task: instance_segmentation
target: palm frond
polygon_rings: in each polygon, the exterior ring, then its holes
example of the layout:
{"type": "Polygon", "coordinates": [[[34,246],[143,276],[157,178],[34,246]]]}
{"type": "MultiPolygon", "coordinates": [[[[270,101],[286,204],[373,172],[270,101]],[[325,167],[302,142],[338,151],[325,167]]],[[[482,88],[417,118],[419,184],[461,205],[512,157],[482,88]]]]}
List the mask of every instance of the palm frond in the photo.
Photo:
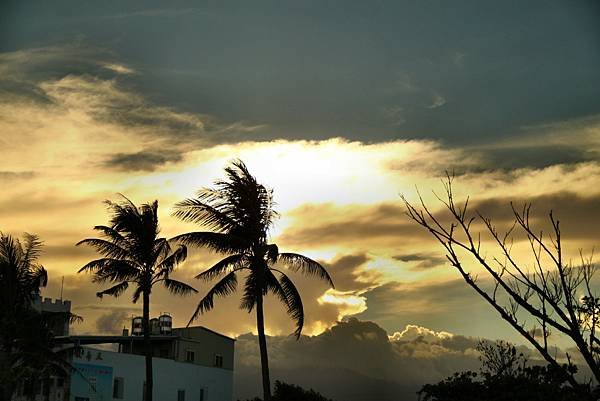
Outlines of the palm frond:
{"type": "Polygon", "coordinates": [[[229,269],[233,269],[237,267],[242,267],[243,261],[245,260],[245,256],[242,254],[235,254],[227,257],[218,262],[210,268],[202,272],[195,277],[196,279],[200,279],[205,281],[209,281],[228,271],[229,269]]]}
{"type": "Polygon", "coordinates": [[[116,230],[114,228],[102,225],[96,225],[93,229],[100,232],[102,235],[110,241],[126,249],[128,245],[126,238],[122,235],[116,230]]]}
{"type": "Polygon", "coordinates": [[[190,245],[200,247],[204,247],[220,253],[237,253],[248,248],[249,243],[242,238],[235,235],[222,233],[208,232],[189,232],[191,233],[182,234],[175,237],[172,240],[176,241],[189,246],[190,245]]]}
{"type": "Polygon", "coordinates": [[[186,259],[187,255],[187,248],[184,244],[180,244],[177,249],[159,263],[157,267],[161,276],[167,275],[172,272],[177,265],[181,263],[186,259]]]}
{"type": "Polygon", "coordinates": [[[198,199],[186,199],[177,203],[174,207],[173,215],[178,218],[184,221],[197,223],[211,229],[217,230],[223,232],[229,232],[238,226],[237,222],[221,210],[203,200],[211,198],[210,189],[205,192],[201,190],[198,194],[198,199]]]}
{"type": "Polygon", "coordinates": [[[48,274],[44,267],[40,265],[32,265],[31,268],[29,280],[32,288],[38,288],[46,287],[48,282],[48,274]]]}
{"type": "Polygon", "coordinates": [[[102,291],[96,293],[97,297],[101,298],[105,295],[109,295],[112,296],[117,297],[123,293],[128,287],[129,285],[127,281],[124,281],[114,286],[102,291]]]}
{"type": "Polygon", "coordinates": [[[162,260],[166,258],[170,255],[172,250],[170,242],[165,238],[157,238],[154,242],[152,248],[152,259],[158,263],[162,260]]]}
{"type": "Polygon", "coordinates": [[[138,285],[135,290],[132,297],[132,301],[135,305],[139,299],[143,292],[143,288],[138,283],[138,285]]]}
{"type": "Polygon", "coordinates": [[[294,333],[297,339],[300,337],[304,322],[304,312],[301,297],[297,289],[289,277],[279,270],[278,273],[282,276],[278,281],[270,269],[266,275],[268,288],[286,305],[288,315],[296,322],[296,329],[294,333]]]}
{"type": "Polygon", "coordinates": [[[94,273],[93,280],[94,282],[98,282],[132,280],[140,274],[139,268],[130,261],[111,258],[101,258],[92,261],[83,266],[78,272],[79,273],[85,271],[94,273]]]}
{"type": "Polygon", "coordinates": [[[261,290],[258,285],[257,274],[253,270],[246,278],[244,285],[244,290],[240,304],[240,308],[245,310],[249,313],[251,313],[256,303],[261,290]]]}
{"type": "Polygon", "coordinates": [[[234,292],[237,286],[237,279],[236,272],[232,271],[224,277],[202,298],[188,323],[188,327],[201,314],[214,308],[214,296],[224,297],[234,292]]]}
{"type": "Polygon", "coordinates": [[[167,278],[163,281],[164,286],[172,293],[176,295],[188,295],[199,292],[194,288],[182,282],[167,278]]]}
{"type": "Polygon", "coordinates": [[[315,276],[325,281],[334,289],[334,284],[329,274],[323,266],[317,262],[305,256],[294,253],[280,253],[278,257],[278,261],[285,265],[289,269],[296,272],[300,272],[303,274],[311,276],[315,276]]]}
{"type": "Polygon", "coordinates": [[[113,242],[108,241],[103,239],[95,238],[90,238],[79,241],[75,246],[86,245],[93,247],[101,254],[109,258],[113,258],[122,259],[129,258],[134,259],[134,255],[129,250],[124,248],[113,242]]]}
{"type": "Polygon", "coordinates": [[[40,254],[42,249],[43,243],[37,235],[26,233],[24,233],[23,255],[22,260],[23,265],[29,265],[33,263],[38,258],[40,254]]]}

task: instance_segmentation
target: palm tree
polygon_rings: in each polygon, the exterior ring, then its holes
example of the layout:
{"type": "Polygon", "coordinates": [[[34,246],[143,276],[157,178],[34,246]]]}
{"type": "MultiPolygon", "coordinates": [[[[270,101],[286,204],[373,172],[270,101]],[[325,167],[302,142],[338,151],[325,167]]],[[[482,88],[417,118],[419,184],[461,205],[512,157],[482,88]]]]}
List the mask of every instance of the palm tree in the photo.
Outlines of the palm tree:
{"type": "Polygon", "coordinates": [[[216,181],[214,188],[206,188],[199,191],[196,198],[185,200],[176,204],[174,215],[185,221],[197,223],[212,231],[193,232],[177,236],[173,239],[185,244],[205,247],[214,251],[229,255],[195,278],[209,281],[223,276],[200,301],[188,325],[201,314],[214,308],[214,296],[226,296],[237,290],[237,272],[247,272],[240,307],[250,313],[255,309],[261,359],[264,400],[271,401],[271,396],[267,349],[264,327],[264,314],[263,307],[264,297],[270,292],[280,299],[287,308],[287,312],[296,323],[295,338],[300,337],[304,321],[304,315],[301,297],[297,289],[286,273],[276,267],[283,265],[292,271],[315,276],[324,280],[333,288],[333,283],[327,271],[317,262],[305,256],[293,253],[280,253],[276,245],[268,243],[269,232],[278,214],[274,209],[272,190],[258,183],[241,160],[237,160],[224,170],[228,179],[216,181]]]}
{"type": "Polygon", "coordinates": [[[25,234],[22,241],[9,235],[0,234],[0,306],[0,378],[0,399],[10,400],[18,382],[32,382],[51,375],[66,375],[72,368],[62,351],[55,348],[53,327],[58,323],[62,324],[66,321],[73,322],[82,319],[70,313],[42,313],[34,308],[34,300],[40,296],[40,290],[47,285],[48,275],[43,266],[38,263],[38,258],[42,249],[42,243],[36,235],[25,234]]]}
{"type": "Polygon", "coordinates": [[[186,245],[179,245],[174,250],[167,239],[159,237],[158,211],[158,201],[138,207],[123,195],[124,200],[119,203],[106,201],[111,214],[110,226],[97,226],[93,228],[100,233],[100,238],[91,238],[80,241],[77,245],[85,244],[94,247],[103,257],[92,261],[81,268],[79,272],[93,272],[93,281],[99,283],[111,282],[113,286],[96,294],[101,299],[103,295],[120,296],[131,284],[135,286],[132,299],[135,304],[142,296],[143,308],[143,319],[142,324],[145,348],[146,384],[145,401],[152,401],[153,387],[152,364],[152,351],[150,339],[149,320],[150,297],[154,284],[161,283],[172,293],[178,295],[186,295],[197,292],[194,288],[182,282],[172,279],[170,275],[178,264],[185,260],[187,253],[186,245]]]}
{"type": "Polygon", "coordinates": [[[42,244],[37,236],[25,233],[23,242],[11,236],[0,233],[0,306],[0,368],[0,381],[2,389],[0,396],[4,399],[11,399],[15,386],[19,379],[18,371],[24,371],[27,364],[18,356],[23,355],[23,344],[30,342],[23,339],[30,330],[25,330],[26,324],[33,320],[28,318],[32,315],[39,315],[33,308],[33,302],[40,294],[40,289],[46,286],[48,278],[46,270],[37,260],[41,250],[42,244]]]}

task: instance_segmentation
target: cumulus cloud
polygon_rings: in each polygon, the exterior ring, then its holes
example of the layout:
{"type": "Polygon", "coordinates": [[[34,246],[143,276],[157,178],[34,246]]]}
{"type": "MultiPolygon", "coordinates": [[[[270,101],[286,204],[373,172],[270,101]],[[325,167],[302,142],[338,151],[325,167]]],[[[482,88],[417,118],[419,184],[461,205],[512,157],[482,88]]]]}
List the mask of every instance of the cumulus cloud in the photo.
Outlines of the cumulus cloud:
{"type": "Polygon", "coordinates": [[[399,342],[409,342],[417,340],[424,341],[430,343],[436,341],[444,340],[453,337],[453,334],[443,331],[437,332],[427,328],[415,325],[407,325],[403,331],[393,333],[390,337],[390,341],[399,342]]]}
{"type": "Polygon", "coordinates": [[[122,327],[130,327],[128,320],[130,317],[126,311],[120,310],[116,310],[102,315],[96,320],[96,328],[99,334],[118,334],[122,327]]]}
{"type": "MultiPolygon", "coordinates": [[[[391,335],[374,322],[351,318],[337,323],[322,334],[310,337],[304,336],[298,341],[290,337],[277,336],[268,338],[271,374],[273,380],[280,380],[313,388],[327,396],[338,400],[355,401],[380,400],[384,401],[417,400],[416,392],[425,384],[437,382],[459,371],[469,370],[478,371],[481,365],[476,345],[481,341],[494,341],[486,338],[460,335],[411,324],[391,335]]],[[[237,337],[235,359],[236,396],[241,399],[250,398],[260,393],[260,363],[257,336],[246,334],[237,337]]],[[[517,345],[519,352],[523,353],[531,364],[546,364],[534,350],[522,345],[517,345]]],[[[555,349],[557,357],[565,361],[566,355],[563,350],[555,349]]],[[[576,363],[583,368],[584,362],[573,353],[576,363]]]]}
{"type": "MultiPolygon", "coordinates": [[[[298,342],[289,337],[269,337],[270,364],[272,371],[272,378],[313,388],[334,399],[353,401],[390,400],[407,400],[416,399],[416,392],[423,384],[439,380],[450,375],[456,370],[475,369],[479,366],[478,355],[474,350],[477,339],[458,336],[464,343],[445,341],[451,338],[447,332],[434,335],[414,337],[409,334],[419,330],[423,333],[435,333],[430,330],[416,326],[406,327],[404,338],[390,338],[386,332],[375,323],[350,319],[339,323],[318,336],[303,337],[298,342]]],[[[259,394],[258,377],[260,363],[256,336],[243,334],[236,340],[236,396],[240,398],[252,397],[259,394]]]]}

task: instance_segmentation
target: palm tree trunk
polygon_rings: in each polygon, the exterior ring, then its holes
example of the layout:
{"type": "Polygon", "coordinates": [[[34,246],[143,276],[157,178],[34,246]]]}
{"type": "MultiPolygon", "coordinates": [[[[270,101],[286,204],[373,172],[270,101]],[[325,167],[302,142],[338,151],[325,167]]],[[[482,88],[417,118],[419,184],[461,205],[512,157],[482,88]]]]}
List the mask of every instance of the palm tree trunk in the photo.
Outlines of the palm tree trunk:
{"type": "Polygon", "coordinates": [[[150,293],[144,290],[143,297],[143,323],[142,321],[144,337],[145,357],[145,372],[146,376],[145,397],[144,401],[152,401],[153,397],[153,383],[152,360],[152,347],[150,339],[149,311],[150,297],[150,293]]]}
{"type": "Polygon", "coordinates": [[[257,311],[257,326],[261,361],[264,401],[271,401],[271,393],[269,371],[267,349],[266,339],[264,331],[263,295],[259,293],[257,300],[256,313],[257,311]]]}

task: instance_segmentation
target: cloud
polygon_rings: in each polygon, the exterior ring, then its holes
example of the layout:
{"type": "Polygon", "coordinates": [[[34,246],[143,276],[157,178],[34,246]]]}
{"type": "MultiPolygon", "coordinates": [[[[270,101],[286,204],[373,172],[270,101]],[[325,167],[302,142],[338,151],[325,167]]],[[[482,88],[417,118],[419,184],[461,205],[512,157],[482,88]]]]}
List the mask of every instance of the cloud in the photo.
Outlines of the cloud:
{"type": "Polygon", "coordinates": [[[400,332],[396,332],[389,336],[390,341],[399,342],[425,341],[426,342],[431,343],[431,342],[443,340],[454,337],[454,335],[450,333],[443,331],[437,332],[427,328],[415,325],[407,325],[404,330],[400,332]]]}
{"type": "Polygon", "coordinates": [[[363,312],[367,309],[366,298],[360,295],[360,292],[350,291],[340,291],[333,289],[328,289],[322,296],[317,299],[318,303],[323,304],[329,304],[337,306],[339,309],[338,319],[342,319],[346,316],[354,315],[363,312]]]}
{"type": "Polygon", "coordinates": [[[444,265],[448,262],[446,258],[435,254],[427,253],[410,253],[408,254],[396,255],[392,257],[399,261],[413,264],[412,265],[411,268],[416,270],[427,269],[438,267],[444,265]]]}
{"type": "MultiPolygon", "coordinates": [[[[400,340],[391,339],[385,331],[375,323],[351,319],[338,323],[320,335],[312,337],[303,337],[298,341],[288,337],[268,337],[272,380],[281,380],[313,388],[329,397],[351,401],[416,399],[415,392],[425,383],[439,380],[450,375],[456,370],[475,369],[479,364],[474,348],[478,340],[462,337],[470,346],[466,348],[457,342],[442,343],[449,338],[443,335],[437,336],[410,338],[406,337],[400,340]]],[[[252,397],[259,393],[257,376],[260,364],[256,336],[244,335],[237,338],[235,367],[236,395],[240,399],[252,397]]],[[[419,328],[422,332],[428,332],[427,328],[419,328]]],[[[408,326],[405,331],[415,330],[408,326]]]]}
{"type": "MultiPolygon", "coordinates": [[[[88,250],[73,247],[74,242],[91,235],[90,228],[108,219],[101,201],[121,192],[138,202],[159,199],[162,231],[169,236],[194,229],[168,215],[170,206],[221,176],[223,167],[233,157],[242,157],[259,179],[275,189],[275,198],[282,215],[271,237],[282,249],[304,253],[322,262],[332,273],[337,291],[303,276],[293,277],[305,299],[306,333],[320,333],[343,317],[358,313],[362,318],[376,316],[391,331],[410,323],[442,331],[456,328],[457,321],[476,331],[477,323],[467,321],[463,311],[472,307],[484,327],[488,320],[477,302],[470,305],[471,295],[451,281],[453,270],[432,269],[444,256],[428,233],[406,218],[398,193],[415,200],[417,184],[428,204],[436,199],[429,189],[440,190],[439,177],[447,167],[461,172],[455,183],[457,200],[472,194],[472,207],[490,215],[503,229],[510,220],[509,202],[535,202],[535,222],[542,218],[548,204],[562,220],[565,239],[572,238],[573,248],[595,245],[598,228],[588,222],[598,218],[600,164],[590,154],[578,161],[578,155],[541,157],[548,148],[525,142],[516,144],[516,159],[524,159],[527,154],[540,155],[540,162],[522,163],[518,169],[509,168],[519,161],[501,163],[513,150],[448,145],[433,140],[351,141],[347,139],[258,141],[262,125],[220,120],[207,114],[187,112],[173,105],[160,104],[138,91],[134,81],[143,74],[107,51],[57,47],[0,54],[1,83],[0,126],[3,153],[0,180],[7,183],[0,198],[2,230],[10,232],[30,231],[41,234],[48,244],[43,262],[55,276],[68,275],[94,256],[88,250]],[[406,316],[389,313],[399,310],[406,316]],[[448,298],[435,297],[436,291],[448,298]]],[[[202,316],[201,323],[233,335],[254,328],[253,317],[238,310],[239,297],[220,300],[215,312],[202,316]],[[221,312],[227,310],[234,318],[224,322],[221,312]]],[[[81,290],[69,287],[78,306],[98,305],[98,309],[87,308],[88,320],[82,327],[91,332],[98,317],[115,305],[129,305],[130,296],[117,300],[99,301],[94,298],[96,287],[87,280],[76,281],[81,290]]],[[[158,290],[154,295],[157,309],[178,311],[177,324],[186,324],[198,299],[180,300],[158,290]]],[[[579,152],[584,145],[595,146],[595,122],[561,128],[549,146],[563,147],[568,129],[578,130],[573,146],[579,152]]],[[[294,329],[282,305],[270,299],[268,330],[271,334],[288,334],[294,329]]],[[[180,273],[186,281],[192,277],[191,271],[209,266],[216,256],[193,252],[197,259],[180,273]]]]}
{"type": "Polygon", "coordinates": [[[198,15],[210,16],[210,14],[201,9],[197,8],[169,8],[167,9],[149,9],[117,14],[113,15],[104,16],[101,18],[107,18],[122,19],[126,18],[147,17],[167,17],[167,18],[198,15]]]}
{"type": "Polygon", "coordinates": [[[102,165],[124,171],[153,171],[158,167],[171,162],[176,163],[182,161],[182,155],[179,153],[170,151],[148,150],[132,153],[118,153],[110,156],[102,165]]]}
{"type": "Polygon", "coordinates": [[[128,327],[128,319],[131,317],[128,313],[122,310],[117,310],[101,315],[96,321],[96,328],[99,333],[104,334],[118,334],[120,330],[123,326],[128,327]]]}
{"type": "MultiPolygon", "coordinates": [[[[435,331],[426,327],[410,324],[391,335],[374,322],[351,318],[337,323],[321,334],[309,337],[303,335],[298,342],[290,337],[273,336],[268,338],[271,378],[315,389],[330,398],[351,401],[370,401],[375,399],[385,401],[416,400],[416,393],[425,383],[434,383],[451,376],[454,372],[467,370],[478,371],[481,365],[476,347],[480,341],[494,341],[486,338],[459,335],[443,331],[435,331]]],[[[241,399],[251,398],[260,393],[260,362],[257,337],[249,334],[237,337],[235,357],[235,396],[241,399]]],[[[529,364],[546,364],[535,351],[523,345],[517,345],[519,351],[527,357],[529,364]]],[[[566,362],[566,355],[563,350],[555,349],[556,355],[566,362]]],[[[580,357],[575,356],[576,362],[584,371],[584,363],[580,357]]]]}
{"type": "Polygon", "coordinates": [[[26,180],[34,177],[37,174],[33,171],[0,171],[0,181],[5,181],[5,182],[9,181],[26,180]]]}
{"type": "Polygon", "coordinates": [[[104,63],[104,68],[111,70],[120,74],[131,75],[129,74],[134,74],[137,72],[136,71],[123,65],[115,63],[106,63],[105,65],[104,63]]]}
{"type": "MultiPolygon", "coordinates": [[[[0,98],[5,101],[0,110],[0,120],[3,130],[8,133],[15,132],[24,140],[23,144],[30,145],[48,141],[47,132],[55,130],[53,148],[59,150],[63,144],[61,139],[68,137],[70,146],[77,146],[80,140],[83,149],[90,146],[89,156],[104,165],[125,171],[129,167],[134,171],[151,171],[169,162],[180,162],[184,154],[199,148],[227,142],[235,142],[262,128],[261,124],[246,124],[241,121],[221,121],[207,114],[185,112],[155,103],[132,89],[131,80],[135,79],[136,71],[115,59],[114,55],[103,49],[72,46],[68,47],[52,47],[22,50],[0,54],[0,98]]],[[[6,144],[16,149],[21,141],[6,144]]]]}
{"type": "Polygon", "coordinates": [[[431,104],[427,106],[427,108],[432,109],[438,108],[446,104],[446,100],[442,95],[438,93],[434,93],[432,97],[431,104]]]}

